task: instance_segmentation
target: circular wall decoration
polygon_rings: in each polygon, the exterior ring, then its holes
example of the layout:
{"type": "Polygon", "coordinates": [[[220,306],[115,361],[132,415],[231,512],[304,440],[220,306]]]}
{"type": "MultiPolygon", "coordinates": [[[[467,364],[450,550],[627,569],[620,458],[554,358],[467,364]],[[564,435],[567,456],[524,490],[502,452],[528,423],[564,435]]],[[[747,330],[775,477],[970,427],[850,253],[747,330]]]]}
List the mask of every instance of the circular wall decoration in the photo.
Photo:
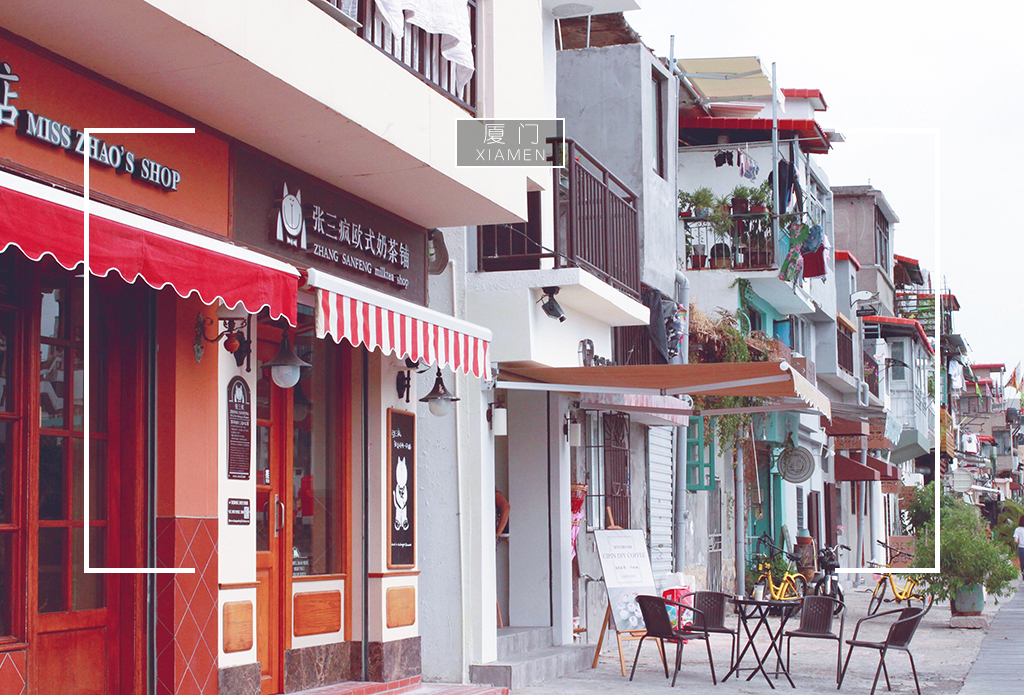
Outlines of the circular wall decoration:
{"type": "Polygon", "coordinates": [[[971,489],[974,482],[974,478],[970,471],[962,468],[958,468],[952,472],[952,488],[954,492],[961,493],[971,489]]]}
{"type": "Polygon", "coordinates": [[[779,457],[778,468],[781,475],[788,483],[802,483],[809,479],[813,473],[815,467],[813,455],[804,447],[786,448],[779,457]]]}

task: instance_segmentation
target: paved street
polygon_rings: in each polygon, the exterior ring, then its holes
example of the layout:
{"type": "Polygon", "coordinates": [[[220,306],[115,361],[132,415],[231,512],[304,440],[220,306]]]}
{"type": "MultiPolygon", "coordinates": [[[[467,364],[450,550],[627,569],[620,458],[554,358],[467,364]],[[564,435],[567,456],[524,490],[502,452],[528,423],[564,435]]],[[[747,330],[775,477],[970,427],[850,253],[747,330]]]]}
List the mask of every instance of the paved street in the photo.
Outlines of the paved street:
{"type": "MultiPolygon", "coordinates": [[[[961,692],[965,677],[972,671],[964,695],[991,691],[994,685],[1007,692],[1020,691],[1011,684],[1014,673],[1020,683],[1022,649],[1024,634],[1020,627],[1024,609],[1024,597],[1019,592],[1003,600],[998,605],[989,597],[984,613],[992,621],[990,630],[953,630],[948,627],[950,614],[947,603],[935,604],[922,623],[911,645],[919,676],[922,695],[956,694],[961,692]],[[977,658],[978,669],[970,668],[977,658]]],[[[667,691],[670,681],[665,680],[656,648],[645,644],[633,683],[620,675],[613,638],[612,646],[604,648],[598,668],[514,691],[514,695],[576,695],[630,691],[636,695],[667,691]]],[[[797,692],[826,692],[835,687],[836,643],[822,640],[794,640],[792,644],[792,675],[797,692]]],[[[676,690],[681,693],[706,693],[713,688],[703,644],[692,643],[685,648],[676,690]]],[[[841,692],[868,694],[877,664],[877,652],[859,649],[854,652],[841,692]]],[[[906,655],[896,652],[889,655],[886,660],[894,693],[914,693],[914,683],[906,655]]],[[[857,619],[865,616],[873,584],[867,583],[861,589],[848,592],[849,615],[846,623],[844,639],[851,636],[857,619]]],[[[716,687],[715,693],[767,693],[771,690],[760,673],[747,682],[745,672],[740,680],[734,677],[716,687]]],[[[728,670],[728,638],[723,636],[711,638],[719,680],[728,670]]],[[[783,677],[778,692],[792,691],[783,677]]],[[[882,676],[877,693],[886,693],[882,676]]],[[[635,647],[626,652],[630,664],[635,647]]],[[[674,647],[669,647],[669,656],[674,658],[674,647]]]]}

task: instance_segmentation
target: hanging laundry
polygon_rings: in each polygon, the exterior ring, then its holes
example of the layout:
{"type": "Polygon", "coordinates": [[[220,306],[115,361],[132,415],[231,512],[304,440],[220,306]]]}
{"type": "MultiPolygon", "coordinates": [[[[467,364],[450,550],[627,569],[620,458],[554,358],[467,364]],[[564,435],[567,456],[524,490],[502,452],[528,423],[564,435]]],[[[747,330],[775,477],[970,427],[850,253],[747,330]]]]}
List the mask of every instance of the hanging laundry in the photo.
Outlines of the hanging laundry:
{"type": "Polygon", "coordinates": [[[826,250],[824,246],[819,246],[817,250],[806,254],[801,255],[803,263],[803,276],[805,279],[809,278],[820,277],[824,278],[827,272],[826,250]]]}
{"type": "Polygon", "coordinates": [[[790,232],[790,243],[788,251],[780,267],[779,279],[788,282],[794,282],[797,278],[802,267],[802,258],[800,250],[810,231],[807,225],[800,225],[790,232]]]}
{"type": "Polygon", "coordinates": [[[734,153],[731,151],[726,151],[725,150],[717,152],[714,158],[716,167],[721,167],[725,165],[733,166],[734,158],[734,153]]]}
{"type": "Polygon", "coordinates": [[[822,228],[819,224],[814,224],[810,229],[806,238],[801,246],[801,253],[806,254],[816,252],[824,245],[824,232],[822,228]]]}
{"type": "MultiPolygon", "coordinates": [[[[795,198],[796,204],[796,210],[803,211],[803,200],[802,191],[799,185],[797,172],[793,164],[786,160],[781,160],[778,164],[780,210],[784,213],[789,211],[790,204],[795,198]]],[[[769,174],[768,182],[773,181],[772,174],[769,174]]]]}
{"type": "Polygon", "coordinates": [[[739,169],[740,176],[748,179],[754,181],[758,175],[759,169],[758,165],[754,159],[748,154],[744,152],[737,152],[737,165],[739,169]]]}

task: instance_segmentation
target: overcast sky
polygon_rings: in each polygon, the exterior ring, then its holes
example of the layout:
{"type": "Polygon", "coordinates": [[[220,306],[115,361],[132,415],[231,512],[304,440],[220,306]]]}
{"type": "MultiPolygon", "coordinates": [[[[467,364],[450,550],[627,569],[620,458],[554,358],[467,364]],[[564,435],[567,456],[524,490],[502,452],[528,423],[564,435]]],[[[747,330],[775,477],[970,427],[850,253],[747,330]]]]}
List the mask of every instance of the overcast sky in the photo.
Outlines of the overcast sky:
{"type": "Polygon", "coordinates": [[[919,259],[939,287],[944,279],[963,307],[953,321],[968,342],[975,362],[1005,362],[1009,372],[1024,355],[1024,324],[1016,298],[1024,260],[1024,145],[1016,133],[1024,111],[1021,47],[1024,3],[984,0],[968,3],[863,0],[856,3],[732,0],[707,3],[684,0],[641,0],[642,9],[625,17],[657,55],[668,56],[670,35],[675,33],[675,57],[759,56],[768,72],[776,61],[779,87],[820,89],[829,107],[818,122],[844,134],[847,140],[817,159],[834,185],[869,184],[882,191],[900,219],[896,228],[895,253],[919,259]]]}

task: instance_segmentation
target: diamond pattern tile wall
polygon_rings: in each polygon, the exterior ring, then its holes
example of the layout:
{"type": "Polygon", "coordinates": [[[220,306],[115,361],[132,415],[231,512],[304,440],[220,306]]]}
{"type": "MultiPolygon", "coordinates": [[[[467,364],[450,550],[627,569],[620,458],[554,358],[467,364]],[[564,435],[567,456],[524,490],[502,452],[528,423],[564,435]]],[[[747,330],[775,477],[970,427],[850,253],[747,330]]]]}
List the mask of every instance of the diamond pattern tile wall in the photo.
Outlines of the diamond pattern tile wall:
{"type": "Polygon", "coordinates": [[[26,679],[26,653],[22,651],[0,653],[0,695],[23,695],[27,694],[26,679]]]}

